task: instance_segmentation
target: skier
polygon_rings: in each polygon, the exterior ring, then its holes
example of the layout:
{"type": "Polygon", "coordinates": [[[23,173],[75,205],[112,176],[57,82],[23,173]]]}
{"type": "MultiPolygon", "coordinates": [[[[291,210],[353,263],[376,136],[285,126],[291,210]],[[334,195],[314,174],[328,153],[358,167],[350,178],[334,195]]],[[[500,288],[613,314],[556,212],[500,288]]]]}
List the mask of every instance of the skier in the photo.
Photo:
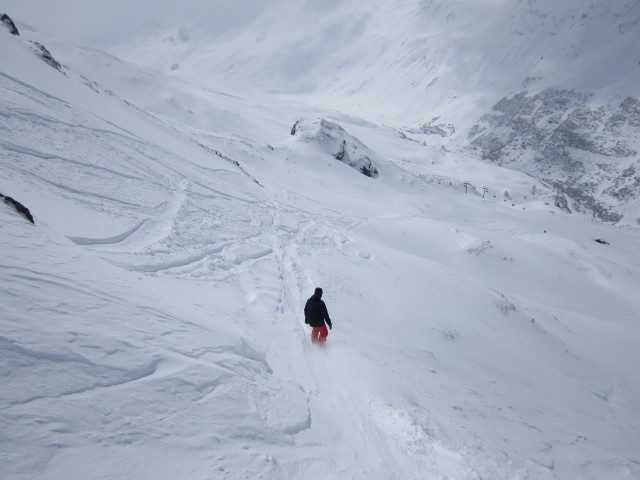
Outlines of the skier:
{"type": "Polygon", "coordinates": [[[304,310],[305,316],[305,323],[313,327],[312,330],[311,337],[312,343],[316,343],[322,345],[324,344],[328,335],[328,331],[326,325],[328,325],[329,329],[332,329],[332,324],[325,303],[321,299],[323,292],[322,288],[315,288],[314,294],[307,300],[304,310]]]}

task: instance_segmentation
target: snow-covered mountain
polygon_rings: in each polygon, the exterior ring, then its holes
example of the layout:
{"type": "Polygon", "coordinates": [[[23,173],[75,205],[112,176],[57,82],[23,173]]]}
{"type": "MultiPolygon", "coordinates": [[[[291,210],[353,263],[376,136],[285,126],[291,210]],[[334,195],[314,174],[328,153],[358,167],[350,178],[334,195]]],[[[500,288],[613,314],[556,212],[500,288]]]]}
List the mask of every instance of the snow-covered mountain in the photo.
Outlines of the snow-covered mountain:
{"type": "Polygon", "coordinates": [[[488,114],[484,115],[469,133],[470,145],[482,154],[482,158],[525,172],[542,179],[569,196],[576,207],[585,209],[604,221],[617,223],[623,220],[629,223],[640,222],[637,214],[640,207],[640,142],[637,137],[640,126],[640,100],[632,96],[612,105],[599,103],[592,94],[564,90],[548,89],[530,97],[524,92],[502,100],[488,114]]]}
{"type": "MultiPolygon", "coordinates": [[[[567,198],[572,210],[583,210],[604,221],[626,225],[638,222],[638,151],[635,139],[639,136],[636,106],[640,97],[640,58],[636,50],[640,42],[640,4],[635,0],[558,1],[554,0],[427,0],[377,1],[374,8],[339,0],[329,2],[274,0],[267,5],[262,2],[195,2],[185,7],[142,0],[133,8],[126,2],[113,2],[105,8],[68,0],[82,25],[74,37],[62,19],[49,28],[57,34],[100,45],[119,58],[215,90],[276,94],[396,127],[411,138],[471,154],[541,178],[567,198]],[[116,26],[121,35],[112,34],[116,26]]],[[[212,117],[198,108],[200,98],[169,95],[163,85],[153,85],[138,72],[115,79],[113,87],[135,95],[144,108],[168,114],[190,124],[205,125],[212,117]]],[[[114,60],[85,50],[66,60],[81,70],[88,56],[97,55],[92,64],[110,65],[114,60]]],[[[41,22],[48,26],[61,10],[50,2],[38,2],[41,22]]]]}
{"type": "Polygon", "coordinates": [[[345,1],[140,2],[105,2],[2,2],[21,35],[0,28],[0,193],[20,201],[34,216],[33,225],[10,204],[0,203],[0,475],[3,479],[114,478],[146,479],[297,478],[623,479],[640,477],[639,386],[637,379],[640,246],[635,199],[637,63],[638,2],[380,1],[373,7],[345,1]],[[310,346],[301,308],[315,286],[322,286],[334,326],[324,351],[310,346]],[[625,216],[617,228],[575,211],[574,201],[594,207],[569,188],[597,182],[588,192],[600,207],[625,216]],[[576,168],[551,164],[557,155],[576,168]]]}

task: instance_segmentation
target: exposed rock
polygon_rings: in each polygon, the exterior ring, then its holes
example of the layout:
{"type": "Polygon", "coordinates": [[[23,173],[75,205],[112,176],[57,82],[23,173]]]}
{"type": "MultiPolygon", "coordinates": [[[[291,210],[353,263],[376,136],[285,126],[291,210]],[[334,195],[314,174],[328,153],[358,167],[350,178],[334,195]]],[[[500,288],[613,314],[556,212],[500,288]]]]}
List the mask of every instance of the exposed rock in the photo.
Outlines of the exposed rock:
{"type": "Polygon", "coordinates": [[[488,250],[492,249],[493,247],[491,241],[487,240],[488,241],[483,241],[479,246],[473,247],[467,249],[467,252],[476,256],[479,256],[483,254],[488,250]]]}
{"type": "Polygon", "coordinates": [[[11,34],[18,36],[20,35],[18,30],[15,24],[11,18],[5,13],[3,13],[0,18],[0,19],[4,25],[8,28],[11,34]]]}
{"type": "Polygon", "coordinates": [[[554,204],[556,207],[569,213],[572,213],[569,207],[568,201],[567,200],[565,196],[561,194],[557,194],[559,195],[556,195],[554,200],[554,204]]]}
{"type": "Polygon", "coordinates": [[[532,96],[523,92],[501,99],[471,130],[468,138],[470,147],[479,153],[483,159],[523,172],[547,181],[559,191],[569,196],[581,207],[604,221],[615,222],[621,220],[620,208],[640,196],[640,161],[636,159],[640,145],[640,100],[629,96],[617,104],[598,102],[594,95],[588,93],[553,89],[548,89],[532,96]]]}
{"type": "Polygon", "coordinates": [[[0,197],[6,204],[14,207],[18,213],[19,213],[23,216],[33,224],[35,223],[33,217],[28,208],[23,205],[11,197],[7,196],[0,193],[0,197]]]}
{"type": "Polygon", "coordinates": [[[40,56],[43,60],[51,66],[61,71],[62,69],[61,64],[57,61],[55,59],[46,47],[38,42],[33,42],[33,43],[37,49],[40,56]]]}
{"type": "Polygon", "coordinates": [[[290,134],[293,136],[296,134],[297,130],[297,128],[301,120],[297,120],[299,121],[296,121],[291,130],[290,134]]]}
{"type": "Polygon", "coordinates": [[[421,125],[417,128],[407,129],[407,132],[411,134],[434,135],[444,138],[450,137],[455,133],[455,129],[454,125],[450,124],[438,123],[439,117],[435,117],[431,120],[421,125]]]}
{"type": "Polygon", "coordinates": [[[358,139],[348,133],[339,124],[322,119],[312,121],[301,119],[294,124],[291,130],[291,134],[303,141],[317,144],[322,150],[330,154],[335,158],[355,168],[368,177],[375,177],[379,174],[374,161],[376,155],[358,139]]]}

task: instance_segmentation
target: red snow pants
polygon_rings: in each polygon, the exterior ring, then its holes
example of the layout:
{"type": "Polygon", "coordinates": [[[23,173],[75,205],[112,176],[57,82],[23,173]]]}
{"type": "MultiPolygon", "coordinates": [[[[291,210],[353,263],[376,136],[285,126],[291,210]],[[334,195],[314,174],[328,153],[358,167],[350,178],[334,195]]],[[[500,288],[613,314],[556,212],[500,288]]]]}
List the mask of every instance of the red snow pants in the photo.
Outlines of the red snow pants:
{"type": "Polygon", "coordinates": [[[313,327],[311,335],[311,339],[312,343],[324,344],[328,335],[328,331],[326,326],[321,326],[323,327],[313,327]]]}

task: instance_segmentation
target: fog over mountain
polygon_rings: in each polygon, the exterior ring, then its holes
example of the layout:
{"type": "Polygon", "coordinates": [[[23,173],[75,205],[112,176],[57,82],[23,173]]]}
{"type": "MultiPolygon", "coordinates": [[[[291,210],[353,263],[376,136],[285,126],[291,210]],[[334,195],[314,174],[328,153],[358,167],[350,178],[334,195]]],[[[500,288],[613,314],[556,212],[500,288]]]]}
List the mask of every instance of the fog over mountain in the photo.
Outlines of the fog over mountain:
{"type": "Polygon", "coordinates": [[[0,478],[5,479],[422,479],[640,479],[640,385],[637,380],[640,348],[640,0],[385,0],[161,1],[0,0],[0,107],[0,478]],[[325,349],[311,344],[303,310],[308,297],[320,285],[333,322],[325,349]]]}

